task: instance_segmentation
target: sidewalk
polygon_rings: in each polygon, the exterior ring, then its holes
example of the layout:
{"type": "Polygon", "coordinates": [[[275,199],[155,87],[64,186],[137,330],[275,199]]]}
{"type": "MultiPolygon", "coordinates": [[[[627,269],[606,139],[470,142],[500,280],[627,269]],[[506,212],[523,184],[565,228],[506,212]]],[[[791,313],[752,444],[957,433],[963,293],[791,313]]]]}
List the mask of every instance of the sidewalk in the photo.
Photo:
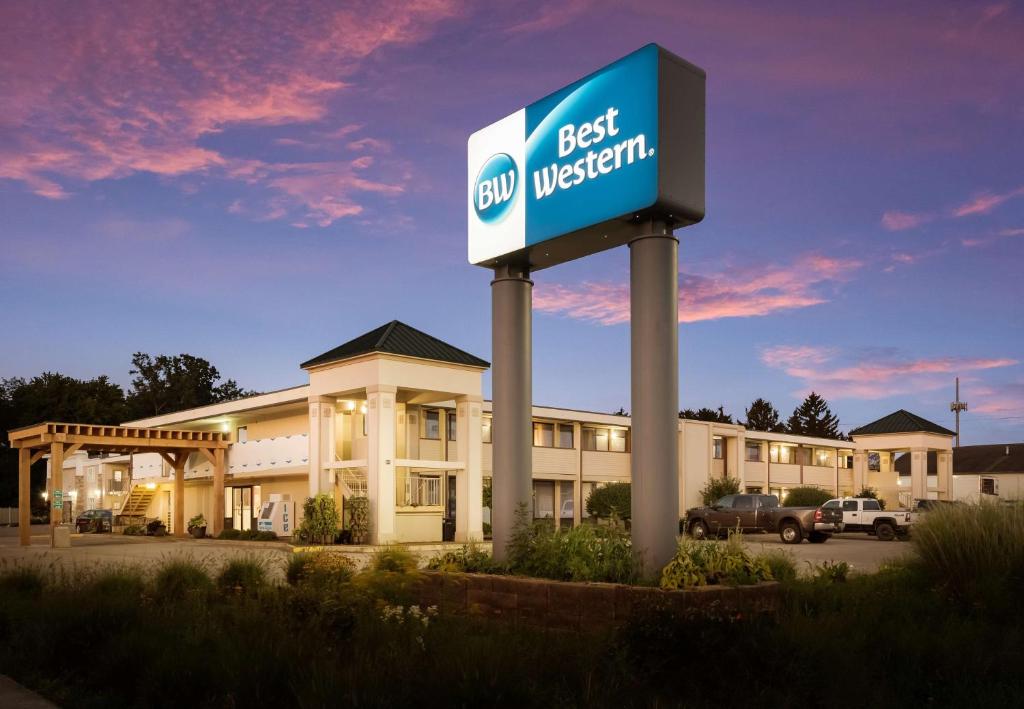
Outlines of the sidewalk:
{"type": "Polygon", "coordinates": [[[56,705],[33,692],[21,686],[5,675],[0,675],[0,707],[7,709],[56,709],[56,705]]]}

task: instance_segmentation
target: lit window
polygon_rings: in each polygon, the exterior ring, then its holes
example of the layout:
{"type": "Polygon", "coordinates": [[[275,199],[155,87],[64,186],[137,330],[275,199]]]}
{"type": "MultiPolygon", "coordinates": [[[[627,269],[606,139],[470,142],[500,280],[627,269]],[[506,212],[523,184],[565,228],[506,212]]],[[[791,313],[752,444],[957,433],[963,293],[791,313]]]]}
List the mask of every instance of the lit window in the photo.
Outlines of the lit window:
{"type": "Polygon", "coordinates": [[[609,444],[609,450],[616,452],[626,452],[627,448],[627,432],[623,429],[612,429],[611,432],[609,444]]]}
{"type": "Polygon", "coordinates": [[[553,447],[554,443],[554,423],[533,422],[533,445],[539,447],[553,447]]]}
{"type": "Polygon", "coordinates": [[[424,421],[424,431],[423,436],[425,439],[436,440],[440,440],[440,430],[439,411],[434,410],[424,412],[423,423],[424,421]]]}
{"type": "Polygon", "coordinates": [[[492,417],[482,417],[482,443],[492,443],[492,417]]]}

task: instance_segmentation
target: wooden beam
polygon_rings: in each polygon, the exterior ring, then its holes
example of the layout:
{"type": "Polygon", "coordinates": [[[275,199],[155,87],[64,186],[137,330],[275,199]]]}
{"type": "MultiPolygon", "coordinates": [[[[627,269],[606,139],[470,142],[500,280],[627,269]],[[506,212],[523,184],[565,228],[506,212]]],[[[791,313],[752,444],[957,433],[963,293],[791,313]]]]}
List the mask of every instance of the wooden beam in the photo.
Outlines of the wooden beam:
{"type": "Polygon", "coordinates": [[[200,448],[199,451],[211,464],[216,465],[216,459],[214,454],[211,449],[205,448],[200,448]]]}
{"type": "Polygon", "coordinates": [[[222,449],[216,449],[214,453],[213,497],[212,534],[214,537],[218,536],[223,529],[225,501],[224,482],[226,463],[226,451],[222,449]]]}
{"type": "Polygon", "coordinates": [[[64,456],[68,457],[76,452],[83,447],[83,443],[76,443],[74,444],[68,445],[64,452],[64,456]]]}
{"type": "Polygon", "coordinates": [[[23,448],[24,451],[31,453],[30,465],[34,464],[43,458],[48,452],[45,448],[32,453],[29,449],[23,448]]]}
{"type": "Polygon", "coordinates": [[[163,460],[167,462],[174,469],[176,465],[176,459],[169,453],[161,450],[157,452],[163,460]]]}
{"type": "Polygon", "coordinates": [[[179,452],[176,457],[176,462],[174,466],[174,498],[173,535],[177,537],[185,537],[187,533],[185,527],[184,504],[184,470],[188,455],[186,452],[179,452]]]}
{"type": "Polygon", "coordinates": [[[50,458],[50,491],[49,496],[50,516],[51,546],[53,546],[55,530],[62,520],[63,508],[65,502],[63,498],[63,461],[64,443],[55,441],[51,443],[50,458]],[[55,491],[61,490],[61,509],[56,508],[56,499],[55,491]]]}
{"type": "Polygon", "coordinates": [[[18,462],[19,478],[19,545],[25,547],[31,546],[31,489],[30,480],[31,458],[31,449],[20,449],[18,462]]]}

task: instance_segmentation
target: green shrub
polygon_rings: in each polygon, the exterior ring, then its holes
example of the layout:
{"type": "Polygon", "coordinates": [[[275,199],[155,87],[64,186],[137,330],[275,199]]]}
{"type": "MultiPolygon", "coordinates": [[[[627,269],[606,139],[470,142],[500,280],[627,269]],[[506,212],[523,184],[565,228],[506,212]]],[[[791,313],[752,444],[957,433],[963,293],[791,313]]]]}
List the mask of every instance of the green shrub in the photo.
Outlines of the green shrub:
{"type": "Polygon", "coordinates": [[[316,544],[332,544],[340,524],[340,516],[333,497],[322,492],[314,497],[307,498],[303,505],[303,520],[295,534],[301,539],[316,544]]]}
{"type": "Polygon", "coordinates": [[[586,502],[586,509],[591,516],[597,519],[620,519],[626,521],[630,520],[631,514],[631,485],[627,483],[612,483],[593,489],[586,502]]]}
{"type": "Polygon", "coordinates": [[[531,523],[524,505],[520,505],[511,537],[506,549],[509,570],[513,573],[565,581],[596,581],[622,583],[633,583],[640,578],[640,568],[634,557],[629,534],[620,527],[585,525],[564,530],[542,523],[531,523]]]}
{"type": "Polygon", "coordinates": [[[372,556],[369,567],[372,571],[381,571],[403,573],[415,572],[418,568],[418,559],[403,546],[393,545],[378,549],[372,556]]]}
{"type": "Polygon", "coordinates": [[[91,580],[90,587],[101,595],[116,596],[127,599],[138,599],[143,596],[147,588],[146,577],[138,567],[124,566],[101,568],[91,580]]]}
{"type": "Polygon", "coordinates": [[[842,561],[825,561],[821,564],[817,565],[807,562],[811,568],[813,581],[828,583],[841,583],[846,581],[852,568],[848,562],[842,561]]]}
{"type": "Polygon", "coordinates": [[[228,540],[235,540],[239,539],[241,533],[240,530],[234,529],[225,529],[218,535],[217,539],[228,540]]]}
{"type": "Polygon", "coordinates": [[[834,497],[830,492],[813,486],[801,486],[790,489],[783,502],[783,506],[792,507],[818,507],[834,497]]]}
{"type": "Polygon", "coordinates": [[[164,561],[158,569],[153,581],[154,596],[163,601],[176,601],[191,596],[201,596],[213,588],[213,582],[204,566],[190,558],[174,558],[164,561]]]}
{"type": "Polygon", "coordinates": [[[239,593],[251,595],[259,593],[267,584],[265,563],[261,560],[253,557],[239,557],[229,561],[217,577],[217,586],[223,591],[233,591],[239,593]]]}
{"type": "Polygon", "coordinates": [[[349,518],[349,531],[351,535],[351,542],[354,544],[363,544],[367,543],[369,534],[369,501],[367,497],[363,496],[348,498],[345,503],[349,518]]]}
{"type": "Polygon", "coordinates": [[[479,548],[476,544],[470,543],[453,551],[449,551],[434,557],[427,564],[428,569],[433,570],[451,572],[480,573],[501,573],[505,568],[495,560],[491,554],[479,548]]]}
{"type": "Polygon", "coordinates": [[[194,528],[199,528],[206,527],[207,525],[204,514],[200,513],[191,518],[188,522],[187,528],[190,533],[194,528]]]}
{"type": "Polygon", "coordinates": [[[352,579],[355,567],[352,561],[340,553],[326,552],[317,553],[296,553],[289,558],[286,570],[286,579],[290,585],[296,586],[305,584],[317,588],[336,588],[343,585],[352,579]]]}
{"type": "Polygon", "coordinates": [[[752,584],[773,579],[767,560],[750,554],[743,545],[741,535],[733,534],[726,542],[708,541],[696,541],[687,537],[681,537],[675,557],[662,569],[660,584],[662,588],[671,589],[718,584],[739,585],[752,584]]]}
{"type": "Polygon", "coordinates": [[[757,555],[756,559],[764,563],[768,568],[771,574],[772,579],[779,582],[788,583],[796,580],[798,576],[796,562],[792,553],[781,549],[773,549],[757,555]]]}
{"type": "Polygon", "coordinates": [[[885,510],[885,500],[879,497],[877,490],[871,487],[865,487],[853,497],[864,498],[868,498],[877,500],[881,509],[885,510]]]}
{"type": "Polygon", "coordinates": [[[123,530],[123,535],[136,536],[141,536],[146,534],[146,528],[142,525],[134,524],[132,525],[127,525],[123,530]]]}
{"type": "Polygon", "coordinates": [[[740,489],[739,479],[728,477],[710,479],[707,483],[699,492],[701,496],[703,505],[708,506],[715,504],[718,500],[727,495],[739,493],[740,489]]]}
{"type": "Polygon", "coordinates": [[[275,532],[267,530],[257,531],[253,538],[256,541],[260,541],[264,542],[269,541],[278,541],[278,536],[275,532]]]}
{"type": "Polygon", "coordinates": [[[982,606],[999,611],[1012,611],[1018,609],[1019,590],[1024,583],[1024,506],[986,503],[977,505],[944,505],[921,515],[912,530],[911,541],[919,559],[917,564],[933,583],[959,602],[974,606],[982,606]]]}

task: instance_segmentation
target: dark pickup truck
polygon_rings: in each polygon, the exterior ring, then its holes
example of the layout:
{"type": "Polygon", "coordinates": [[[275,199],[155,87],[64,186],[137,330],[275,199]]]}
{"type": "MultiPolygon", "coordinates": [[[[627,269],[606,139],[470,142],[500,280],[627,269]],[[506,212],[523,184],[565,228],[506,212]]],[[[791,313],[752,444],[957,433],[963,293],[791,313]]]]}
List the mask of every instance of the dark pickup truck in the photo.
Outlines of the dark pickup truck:
{"type": "Polygon", "coordinates": [[[812,543],[822,543],[828,540],[833,533],[842,531],[843,519],[841,510],[812,507],[781,507],[777,496],[758,494],[736,494],[722,497],[715,505],[688,510],[685,529],[695,539],[704,539],[725,534],[730,530],[739,530],[745,533],[756,532],[777,532],[784,543],[797,545],[805,538],[812,543]]]}

